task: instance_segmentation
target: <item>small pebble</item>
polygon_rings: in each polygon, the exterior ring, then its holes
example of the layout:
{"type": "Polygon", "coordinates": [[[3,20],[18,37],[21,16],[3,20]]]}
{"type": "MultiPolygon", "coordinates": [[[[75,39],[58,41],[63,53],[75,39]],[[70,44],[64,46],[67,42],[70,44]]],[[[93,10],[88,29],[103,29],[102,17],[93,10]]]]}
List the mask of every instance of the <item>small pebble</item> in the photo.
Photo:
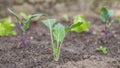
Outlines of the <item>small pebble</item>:
{"type": "Polygon", "coordinates": [[[90,55],[86,54],[84,56],[83,54],[83,59],[87,59],[90,58],[90,55]]]}
{"type": "Polygon", "coordinates": [[[117,37],[116,33],[115,35],[114,33],[114,37],[117,37]]]}
{"type": "Polygon", "coordinates": [[[31,35],[30,39],[33,40],[34,39],[31,35]]]}
{"type": "Polygon", "coordinates": [[[93,30],[92,34],[95,35],[98,33],[94,31],[93,30]]]}

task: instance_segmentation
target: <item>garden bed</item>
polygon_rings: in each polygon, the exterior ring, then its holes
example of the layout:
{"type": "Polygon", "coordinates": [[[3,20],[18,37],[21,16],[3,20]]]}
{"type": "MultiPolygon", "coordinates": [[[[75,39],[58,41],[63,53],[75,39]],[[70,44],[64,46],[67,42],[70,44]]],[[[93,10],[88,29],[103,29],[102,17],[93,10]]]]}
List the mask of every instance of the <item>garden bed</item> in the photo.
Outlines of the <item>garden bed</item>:
{"type": "MultiPolygon", "coordinates": [[[[31,26],[30,31],[27,32],[27,45],[26,45],[23,47],[19,47],[20,37],[19,32],[17,26],[16,29],[17,33],[18,31],[18,35],[14,37],[8,36],[10,37],[1,37],[0,40],[0,68],[120,68],[120,23],[116,22],[115,21],[110,31],[111,31],[109,36],[111,36],[107,39],[107,43],[104,43],[105,39],[102,39],[103,35],[101,31],[104,29],[104,25],[105,24],[101,23],[100,19],[93,17],[87,17],[87,20],[91,21],[90,30],[91,31],[78,34],[79,33],[70,32],[65,39],[64,43],[63,41],[63,46],[61,50],[61,54],[59,62],[56,62],[53,60],[52,51],[49,41],[50,41],[50,36],[49,31],[44,24],[40,22],[31,26]],[[97,51],[96,48],[97,48],[101,45],[102,45],[106,47],[108,52],[106,56],[102,53],[97,51]]],[[[67,26],[70,23],[61,23],[67,26]]]]}

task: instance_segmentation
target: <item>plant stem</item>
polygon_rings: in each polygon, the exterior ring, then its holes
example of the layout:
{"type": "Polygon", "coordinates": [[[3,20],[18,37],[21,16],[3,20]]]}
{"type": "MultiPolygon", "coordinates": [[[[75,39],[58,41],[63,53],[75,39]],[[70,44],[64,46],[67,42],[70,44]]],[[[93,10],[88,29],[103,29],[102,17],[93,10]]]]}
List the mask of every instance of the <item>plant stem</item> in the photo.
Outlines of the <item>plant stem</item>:
{"type": "Polygon", "coordinates": [[[23,35],[22,34],[20,46],[22,46],[22,47],[26,44],[25,40],[25,36],[23,35]]]}
{"type": "MultiPolygon", "coordinates": [[[[51,45],[53,51],[54,49],[53,47],[54,47],[53,37],[52,34],[53,36],[51,29],[50,29],[51,41],[51,45]]],[[[58,61],[56,57],[57,57],[55,53],[54,52],[54,51],[53,52],[54,60],[57,61],[58,61]]]]}
{"type": "Polygon", "coordinates": [[[107,24],[105,24],[105,33],[104,31],[105,35],[105,38],[107,38],[108,33],[107,28],[107,24]]]}
{"type": "Polygon", "coordinates": [[[52,46],[53,44],[53,38],[52,33],[52,29],[50,29],[51,40],[52,46]]]}
{"type": "Polygon", "coordinates": [[[63,41],[59,44],[61,45],[58,47],[59,50],[57,55],[56,56],[55,61],[58,61],[60,56],[61,50],[62,45],[63,41]]]}

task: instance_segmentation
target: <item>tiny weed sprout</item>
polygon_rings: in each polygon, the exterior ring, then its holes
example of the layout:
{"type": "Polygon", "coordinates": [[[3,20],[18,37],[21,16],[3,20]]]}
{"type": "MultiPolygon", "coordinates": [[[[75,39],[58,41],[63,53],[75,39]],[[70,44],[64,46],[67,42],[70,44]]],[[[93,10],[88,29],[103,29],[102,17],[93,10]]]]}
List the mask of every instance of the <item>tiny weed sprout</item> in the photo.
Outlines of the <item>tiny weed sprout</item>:
{"type": "Polygon", "coordinates": [[[12,35],[16,35],[16,33],[17,32],[13,31],[14,26],[15,28],[15,24],[11,23],[11,19],[7,18],[0,20],[0,36],[5,36],[12,35]]]}
{"type": "Polygon", "coordinates": [[[102,46],[99,46],[99,48],[97,48],[97,50],[102,52],[102,53],[106,55],[107,53],[107,48],[102,46]]]}
{"type": "Polygon", "coordinates": [[[109,10],[103,7],[102,9],[101,7],[101,19],[103,23],[104,21],[105,25],[105,30],[103,30],[103,31],[105,35],[106,38],[108,34],[108,30],[111,26],[113,21],[112,18],[114,15],[114,11],[113,10],[109,10]]]}
{"type": "Polygon", "coordinates": [[[48,27],[50,32],[51,38],[51,45],[53,52],[54,60],[57,61],[59,60],[61,47],[62,47],[62,42],[63,44],[64,39],[69,31],[72,29],[81,25],[81,23],[73,24],[69,27],[67,27],[67,28],[62,25],[61,23],[57,23],[57,20],[55,19],[46,19],[48,20],[44,20],[43,23],[44,24],[48,27]]]}
{"type": "Polygon", "coordinates": [[[24,46],[26,44],[25,40],[25,36],[26,32],[30,26],[30,23],[33,18],[42,16],[42,14],[38,14],[28,15],[28,16],[23,13],[21,13],[21,15],[23,18],[22,18],[11,10],[11,9],[8,8],[8,11],[14,16],[15,16],[19,24],[22,34],[20,46],[24,46]],[[24,18],[25,20],[22,19],[24,18]]]}
{"type": "Polygon", "coordinates": [[[73,31],[78,33],[85,32],[83,31],[87,32],[89,31],[89,29],[90,23],[87,21],[85,19],[83,15],[78,15],[74,17],[73,24],[82,23],[79,27],[74,28],[70,31],[73,31]]]}

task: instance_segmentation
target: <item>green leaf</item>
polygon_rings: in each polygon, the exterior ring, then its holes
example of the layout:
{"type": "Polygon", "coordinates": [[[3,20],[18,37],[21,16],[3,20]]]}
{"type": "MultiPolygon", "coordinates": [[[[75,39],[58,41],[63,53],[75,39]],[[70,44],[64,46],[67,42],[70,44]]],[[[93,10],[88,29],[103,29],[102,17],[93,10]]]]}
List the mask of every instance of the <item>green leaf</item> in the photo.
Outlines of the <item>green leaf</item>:
{"type": "Polygon", "coordinates": [[[82,21],[81,23],[77,23],[73,24],[69,27],[65,28],[66,32],[67,33],[73,29],[80,26],[81,24],[82,26],[82,21]]]}
{"type": "Polygon", "coordinates": [[[10,9],[8,7],[7,9],[11,14],[15,16],[19,23],[20,24],[21,24],[21,20],[19,16],[10,9]]]}
{"type": "Polygon", "coordinates": [[[102,46],[99,46],[99,48],[97,48],[97,50],[102,52],[102,53],[106,55],[107,53],[107,48],[102,46]]]}
{"type": "Polygon", "coordinates": [[[31,21],[34,17],[38,17],[39,15],[39,17],[43,15],[41,14],[34,14],[29,18],[28,18],[26,22],[23,23],[23,26],[22,30],[24,34],[26,30],[30,27],[30,23],[31,21]]]}
{"type": "Polygon", "coordinates": [[[11,20],[9,19],[4,19],[0,22],[4,22],[2,23],[5,28],[9,30],[12,30],[10,29],[16,25],[12,24],[11,25],[11,20]]]}
{"type": "Polygon", "coordinates": [[[4,36],[5,34],[5,29],[3,25],[2,24],[1,22],[0,24],[0,36],[4,36]]]}
{"type": "Polygon", "coordinates": [[[74,21],[72,25],[79,24],[70,30],[78,33],[80,33],[84,31],[89,31],[90,22],[89,24],[89,22],[85,20],[83,15],[79,15],[74,17],[74,21]],[[78,27],[78,25],[79,25],[79,26],[78,27]]]}
{"type": "MultiPolygon", "coordinates": [[[[33,13],[32,18],[36,17],[34,18],[37,19],[41,17],[42,16],[44,16],[44,14],[34,14],[33,13]]],[[[32,15],[28,15],[28,18],[32,17],[30,16],[32,15]]]]}
{"type": "Polygon", "coordinates": [[[19,15],[25,18],[29,18],[28,15],[23,12],[20,12],[19,15]]]}
{"type": "Polygon", "coordinates": [[[42,20],[43,24],[45,24],[51,31],[53,26],[57,21],[56,19],[48,19],[43,21],[42,20]]]}
{"type": "Polygon", "coordinates": [[[12,22],[11,24],[11,19],[7,18],[3,19],[0,21],[0,36],[5,36],[12,35],[16,35],[16,33],[17,32],[13,31],[13,27],[15,27],[15,26],[12,22]]]}
{"type": "Polygon", "coordinates": [[[89,31],[89,28],[88,28],[90,24],[88,23],[90,22],[83,22],[81,25],[75,28],[71,29],[71,31],[76,31],[74,32],[80,33],[84,31],[87,31],[85,32],[89,31]]]}
{"type": "Polygon", "coordinates": [[[74,17],[73,23],[76,24],[74,23],[84,22],[85,21],[85,17],[82,15],[78,15],[74,17]]]}
{"type": "Polygon", "coordinates": [[[30,17],[32,18],[36,17],[40,17],[44,15],[42,14],[34,14],[30,17]]]}
{"type": "Polygon", "coordinates": [[[67,14],[63,14],[63,16],[61,17],[63,17],[65,21],[69,21],[69,15],[67,14]]]}
{"type": "Polygon", "coordinates": [[[107,49],[104,47],[102,51],[104,54],[107,54],[107,49]]]}
{"type": "Polygon", "coordinates": [[[103,47],[101,46],[98,46],[100,47],[96,49],[99,51],[101,51],[103,47]]]}
{"type": "Polygon", "coordinates": [[[61,24],[59,23],[55,25],[53,29],[53,33],[54,39],[58,42],[62,42],[64,39],[66,34],[65,27],[61,24]]]}
{"type": "Polygon", "coordinates": [[[101,20],[104,22],[106,22],[109,16],[109,13],[107,9],[103,7],[102,9],[101,7],[101,20]]]}

